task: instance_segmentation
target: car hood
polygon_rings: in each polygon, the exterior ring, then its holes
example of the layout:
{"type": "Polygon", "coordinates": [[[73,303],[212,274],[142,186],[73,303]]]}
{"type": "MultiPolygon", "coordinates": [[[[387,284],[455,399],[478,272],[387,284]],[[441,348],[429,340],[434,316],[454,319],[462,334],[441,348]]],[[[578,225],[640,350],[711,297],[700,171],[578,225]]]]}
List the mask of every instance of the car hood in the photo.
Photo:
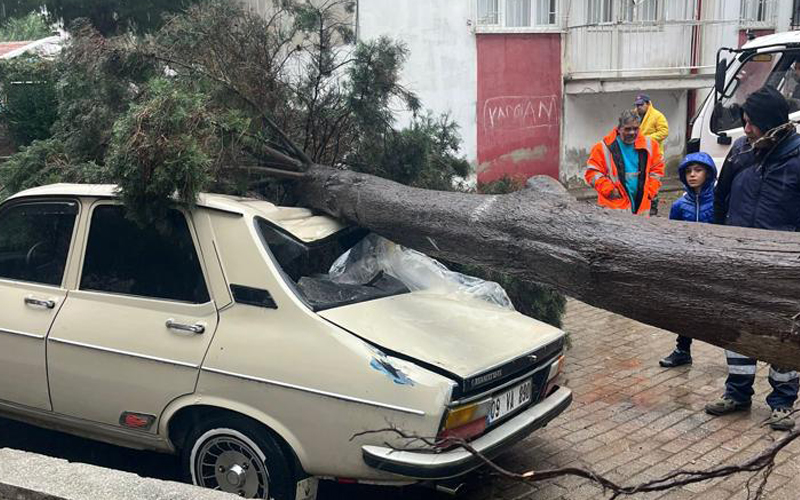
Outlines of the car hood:
{"type": "Polygon", "coordinates": [[[414,292],[345,306],[318,312],[321,316],[362,338],[387,350],[410,357],[466,378],[515,359],[556,340],[564,334],[561,330],[513,311],[506,310],[476,299],[458,296],[453,297],[422,292],[414,292]]]}

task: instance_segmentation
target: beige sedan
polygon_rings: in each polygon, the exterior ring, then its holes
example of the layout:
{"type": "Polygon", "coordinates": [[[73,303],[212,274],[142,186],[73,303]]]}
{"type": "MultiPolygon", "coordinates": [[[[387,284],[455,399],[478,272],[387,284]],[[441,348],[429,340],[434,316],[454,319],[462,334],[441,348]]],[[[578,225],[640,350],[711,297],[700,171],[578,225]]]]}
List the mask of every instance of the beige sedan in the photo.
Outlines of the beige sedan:
{"type": "Polygon", "coordinates": [[[0,208],[0,411],[9,417],[124,446],[179,454],[186,481],[248,497],[284,500],[315,498],[318,478],[393,484],[443,480],[463,475],[481,464],[452,440],[465,438],[478,450],[492,457],[560,414],[571,403],[571,391],[558,385],[564,350],[564,332],[472,295],[412,287],[402,272],[373,268],[377,258],[357,254],[373,236],[304,209],[277,207],[264,201],[203,194],[192,211],[172,210],[151,226],[142,227],[127,219],[111,185],[58,185],[30,189],[6,200],[0,208]],[[430,445],[411,444],[394,430],[432,440],[430,445]],[[345,258],[360,273],[334,276],[345,258]]]}

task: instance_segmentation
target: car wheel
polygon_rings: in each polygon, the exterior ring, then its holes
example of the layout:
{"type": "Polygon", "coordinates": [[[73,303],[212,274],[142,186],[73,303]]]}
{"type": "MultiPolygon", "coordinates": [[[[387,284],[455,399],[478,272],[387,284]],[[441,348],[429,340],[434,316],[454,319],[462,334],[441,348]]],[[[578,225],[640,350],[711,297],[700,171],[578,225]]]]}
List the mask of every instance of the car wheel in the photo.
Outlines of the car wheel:
{"type": "Polygon", "coordinates": [[[293,500],[295,480],[288,462],[276,440],[264,429],[246,420],[230,418],[213,419],[191,430],[181,451],[181,466],[187,480],[198,486],[232,493],[245,498],[284,500],[293,500]]]}

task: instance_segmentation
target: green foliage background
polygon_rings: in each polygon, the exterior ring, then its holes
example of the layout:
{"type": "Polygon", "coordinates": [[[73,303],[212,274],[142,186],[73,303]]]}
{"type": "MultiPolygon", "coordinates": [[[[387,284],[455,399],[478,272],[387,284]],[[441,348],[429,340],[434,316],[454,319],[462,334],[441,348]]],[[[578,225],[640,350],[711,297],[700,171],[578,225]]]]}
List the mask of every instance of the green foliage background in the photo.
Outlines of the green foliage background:
{"type": "Polygon", "coordinates": [[[24,15],[5,19],[0,26],[0,42],[21,41],[32,41],[47,37],[51,35],[52,31],[45,16],[37,12],[30,12],[24,15]]]}
{"type": "MultiPolygon", "coordinates": [[[[41,93],[29,86],[30,99],[49,99],[57,115],[39,119],[25,131],[27,146],[0,167],[0,196],[49,182],[112,182],[118,184],[130,216],[141,223],[159,219],[171,203],[191,206],[200,190],[261,196],[282,204],[292,203],[292,184],[263,176],[262,167],[287,168],[304,155],[312,162],[378,175],[408,185],[439,190],[463,189],[457,180],[468,175],[471,167],[461,154],[458,127],[450,117],[425,110],[416,95],[400,85],[400,72],[409,52],[403,44],[386,38],[352,44],[351,26],[338,17],[352,8],[352,2],[341,0],[319,9],[300,1],[281,0],[275,3],[276,15],[266,20],[242,9],[237,3],[226,0],[208,0],[170,18],[163,27],[146,38],[129,33],[109,38],[90,21],[78,21],[70,27],[72,40],[57,61],[0,65],[0,74],[12,79],[26,71],[42,71],[41,81],[52,82],[52,93],[41,93]],[[398,109],[408,113],[407,125],[398,128],[396,118],[398,109]]],[[[564,306],[563,297],[537,285],[475,268],[462,268],[465,272],[501,282],[519,311],[559,325],[564,306]]],[[[504,184],[491,188],[507,192],[516,187],[504,184]]]]}
{"type": "Polygon", "coordinates": [[[163,25],[163,15],[178,13],[198,0],[1,0],[0,5],[0,15],[3,19],[20,18],[34,11],[39,11],[44,7],[48,13],[50,22],[62,21],[65,26],[69,26],[77,18],[87,18],[98,31],[105,35],[116,35],[132,29],[140,33],[152,32],[163,25]]]}
{"type": "Polygon", "coordinates": [[[6,124],[8,132],[17,145],[26,146],[35,140],[48,138],[51,134],[51,128],[57,117],[57,100],[55,83],[56,77],[54,65],[37,57],[21,57],[6,62],[0,66],[0,86],[3,90],[4,100],[0,109],[0,121],[6,124]]]}

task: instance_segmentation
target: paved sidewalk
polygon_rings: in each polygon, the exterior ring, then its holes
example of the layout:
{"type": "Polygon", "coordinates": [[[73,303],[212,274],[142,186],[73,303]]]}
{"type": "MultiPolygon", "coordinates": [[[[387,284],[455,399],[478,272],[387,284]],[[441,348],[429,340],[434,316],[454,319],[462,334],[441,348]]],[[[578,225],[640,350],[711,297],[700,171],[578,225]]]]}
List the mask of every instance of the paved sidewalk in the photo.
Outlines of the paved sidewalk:
{"type": "MultiPolygon", "coordinates": [[[[576,399],[568,411],[498,460],[501,465],[515,471],[573,466],[588,468],[620,483],[635,484],[682,468],[695,470],[744,461],[772,444],[783,435],[760,424],[770,415],[764,399],[768,393],[767,368],[760,364],[752,412],[714,418],[704,414],[703,405],[721,394],[726,372],[724,353],[720,348],[696,341],[693,347],[694,365],[666,370],[658,366],[658,360],[674,348],[675,335],[570,299],[563,327],[570,334],[572,346],[567,355],[566,377],[576,399]]],[[[612,496],[582,478],[565,477],[531,486],[488,477],[463,498],[473,500],[494,498],[543,500],[548,499],[600,499],[612,496]]],[[[748,474],[739,474],[729,478],[708,481],[661,493],[640,494],[623,498],[646,499],[746,499],[748,474]]],[[[796,441],[778,456],[778,463],[767,485],[765,499],[800,499],[800,442],[796,441]]]]}

